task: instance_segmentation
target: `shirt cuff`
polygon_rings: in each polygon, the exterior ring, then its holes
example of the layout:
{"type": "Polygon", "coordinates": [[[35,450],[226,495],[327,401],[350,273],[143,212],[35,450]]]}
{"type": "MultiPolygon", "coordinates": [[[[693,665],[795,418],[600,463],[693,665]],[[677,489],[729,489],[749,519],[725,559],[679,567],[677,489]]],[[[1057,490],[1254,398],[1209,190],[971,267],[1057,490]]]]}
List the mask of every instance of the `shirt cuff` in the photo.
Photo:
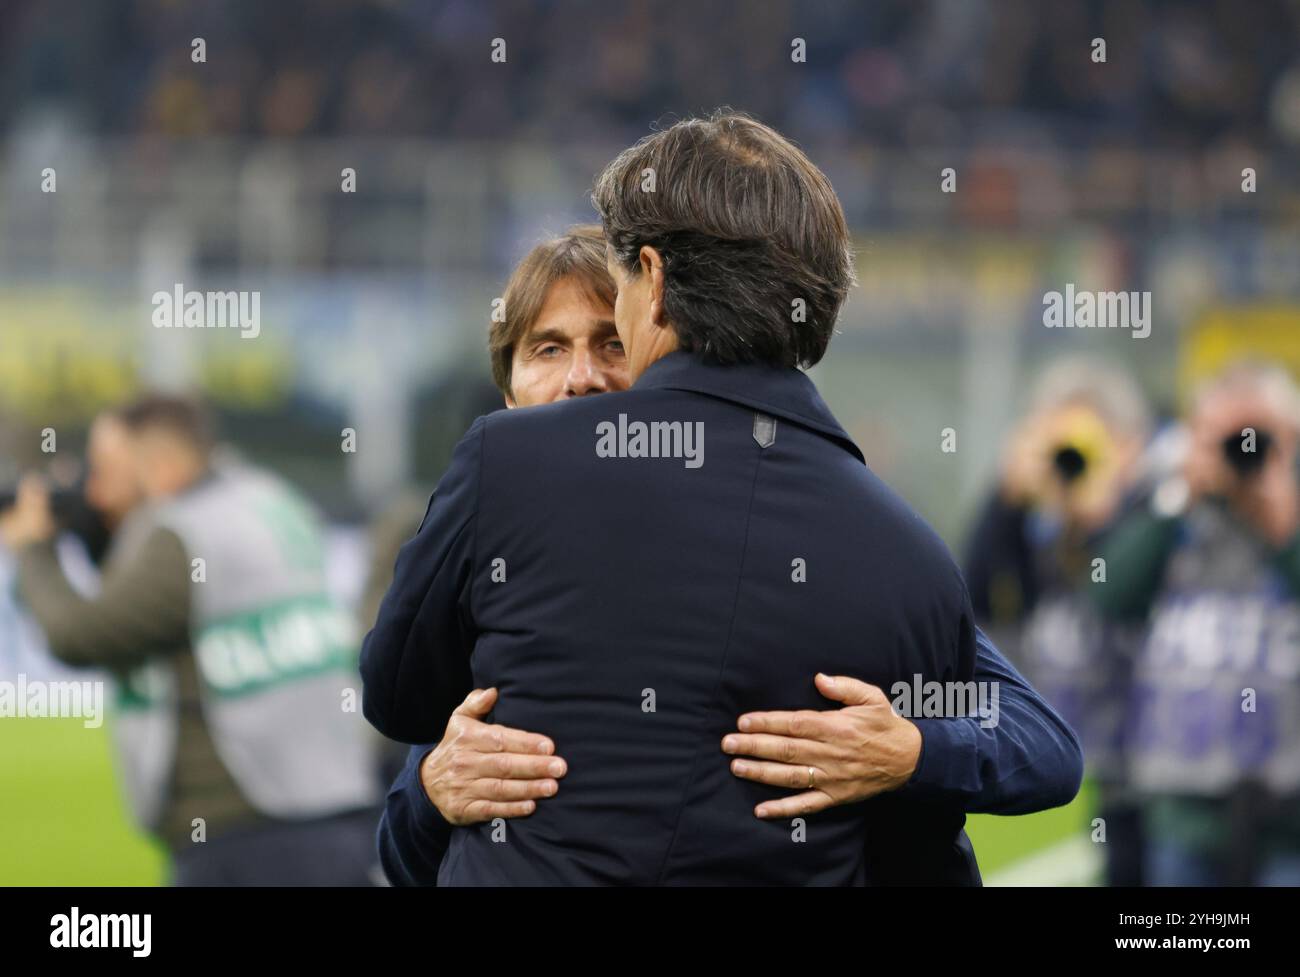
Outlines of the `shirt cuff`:
{"type": "Polygon", "coordinates": [[[959,755],[962,748],[961,724],[945,718],[922,719],[912,720],[921,733],[922,743],[913,775],[901,790],[910,795],[929,795],[939,793],[946,793],[959,788],[954,782],[955,767],[959,765],[959,755]]]}

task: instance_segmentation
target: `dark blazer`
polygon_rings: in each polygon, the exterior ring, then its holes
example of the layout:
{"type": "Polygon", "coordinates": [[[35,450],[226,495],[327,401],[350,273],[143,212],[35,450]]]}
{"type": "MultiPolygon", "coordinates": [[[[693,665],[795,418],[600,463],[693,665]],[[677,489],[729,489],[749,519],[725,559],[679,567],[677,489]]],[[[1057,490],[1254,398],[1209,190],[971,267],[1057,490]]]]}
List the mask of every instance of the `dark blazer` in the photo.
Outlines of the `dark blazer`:
{"type": "MultiPolygon", "coordinates": [[[[885,809],[876,822],[878,828],[891,812],[898,819],[895,831],[875,831],[867,840],[871,885],[939,885],[978,886],[982,881],[974,851],[964,832],[947,848],[932,849],[934,857],[922,856],[908,838],[919,826],[907,817],[909,812],[926,813],[958,808],[968,813],[1025,814],[1069,803],[1079,791],[1084,760],[1077,734],[1010,664],[986,635],[977,628],[976,683],[997,683],[1000,690],[1000,722],[990,726],[976,715],[916,719],[923,736],[922,750],[911,780],[898,793],[907,803],[881,798],[876,805],[885,809]]],[[[420,763],[438,742],[412,746],[390,790],[377,832],[377,847],[385,875],[394,886],[434,885],[454,828],[430,801],[419,776],[420,763]]]]}
{"type": "Polygon", "coordinates": [[[435,492],[420,531],[400,552],[393,584],[362,653],[365,716],[384,734],[411,743],[438,740],[452,711],[472,686],[501,690],[492,721],[547,734],[570,765],[559,792],[527,819],[455,830],[439,872],[439,883],[552,882],[870,884],[873,868],[896,864],[910,845],[919,861],[949,860],[962,841],[963,806],[951,798],[897,796],[829,809],[795,824],[754,819],[754,804],[789,792],[735,778],[719,743],[745,710],[827,708],[813,684],[813,673],[850,674],[889,690],[895,681],[969,681],[975,664],[975,632],[965,587],[943,544],[915,513],[871,473],[806,376],[799,371],[753,366],[719,368],[678,352],[658,361],[626,392],[489,415],[474,422],[435,492]],[[635,457],[637,421],[703,425],[702,465],[682,457],[635,457]],[[602,457],[597,444],[612,423],[620,457],[602,457]],[[873,856],[868,838],[890,841],[873,856]]]}

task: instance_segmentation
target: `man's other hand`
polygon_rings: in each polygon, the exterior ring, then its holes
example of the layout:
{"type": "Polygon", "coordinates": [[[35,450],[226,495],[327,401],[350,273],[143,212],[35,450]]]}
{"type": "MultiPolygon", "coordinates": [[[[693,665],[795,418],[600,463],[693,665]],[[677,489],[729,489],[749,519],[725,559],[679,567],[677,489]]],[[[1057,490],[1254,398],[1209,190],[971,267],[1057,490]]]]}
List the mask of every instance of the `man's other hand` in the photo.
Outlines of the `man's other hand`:
{"type": "Polygon", "coordinates": [[[919,760],[922,736],[916,725],[894,712],[882,689],[850,677],[818,674],[814,682],[823,696],[844,704],[844,708],[821,712],[809,710],[747,713],[738,719],[739,731],[723,737],[722,752],[738,757],[730,765],[735,776],[775,786],[795,789],[801,793],[757,805],[755,815],[761,818],[783,818],[814,813],[833,806],[856,802],[903,786],[911,777],[919,760]]]}
{"type": "Polygon", "coordinates": [[[481,721],[497,702],[496,688],[472,691],[451,716],[440,744],[421,761],[420,774],[424,791],[446,820],[454,825],[466,825],[498,818],[525,817],[535,810],[536,799],[553,796],[558,790],[558,779],[568,771],[566,762],[554,754],[554,744],[547,737],[481,721]]]}

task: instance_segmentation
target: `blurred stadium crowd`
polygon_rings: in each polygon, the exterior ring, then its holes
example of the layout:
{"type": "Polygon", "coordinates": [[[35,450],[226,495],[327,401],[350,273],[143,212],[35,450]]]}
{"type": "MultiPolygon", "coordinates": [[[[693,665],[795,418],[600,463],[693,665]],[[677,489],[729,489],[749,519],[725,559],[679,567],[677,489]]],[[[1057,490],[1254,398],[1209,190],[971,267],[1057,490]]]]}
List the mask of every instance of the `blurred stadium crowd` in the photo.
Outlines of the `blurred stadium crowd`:
{"type": "MultiPolygon", "coordinates": [[[[61,454],[81,455],[93,417],[151,387],[200,391],[239,451],[300,487],[327,515],[331,587],[342,602],[362,606],[372,528],[427,494],[470,419],[499,405],[484,354],[489,313],[511,267],[537,241],[591,215],[586,193],[599,166],[657,122],[730,104],[791,135],[832,178],[859,245],[859,282],[816,381],[871,463],[964,554],[973,598],[993,636],[1082,731],[1108,834],[1103,876],[1111,881],[1300,881],[1299,644],[1296,543],[1267,529],[1287,501],[1257,501],[1257,473],[1238,466],[1224,440],[1247,423],[1269,432],[1269,485],[1295,476],[1295,375],[1300,372],[1300,141],[1300,2],[890,2],[662,4],[168,0],[9,0],[0,16],[0,487],[42,464],[38,432],[58,426],[61,454]],[[267,328],[255,343],[198,335],[182,346],[149,328],[149,294],[176,284],[261,290],[267,328]],[[1069,282],[1153,293],[1153,335],[1043,329],[1042,295],[1069,282]],[[1207,689],[1258,687],[1273,739],[1204,708],[1207,689]],[[1169,485],[1199,456],[1199,492],[1178,504],[1169,485]],[[1092,557],[1105,553],[1113,603],[1095,601],[1092,557]],[[366,465],[337,449],[343,427],[361,432],[366,465]],[[959,428],[960,450],[940,453],[939,431],[959,428]],[[358,194],[339,193],[341,168],[356,168],[358,194]],[[57,195],[39,192],[43,167],[59,171],[57,195]],[[954,167],[958,192],[939,192],[941,168],[954,167]],[[506,66],[488,59],[494,37],[507,40],[506,66]],[[807,40],[807,63],[790,60],[793,37],[807,40]],[[1106,38],[1106,62],[1091,61],[1093,37],[1106,38]],[[206,40],[206,63],[191,60],[194,37],[206,40]]],[[[41,655],[37,631],[2,606],[6,672],[41,655]]]]}
{"type": "Polygon", "coordinates": [[[6,60],[3,117],[8,123],[29,99],[56,99],[71,107],[87,130],[98,134],[288,138],[319,136],[509,140],[635,139],[666,105],[687,113],[708,110],[743,89],[747,110],[784,130],[797,117],[805,137],[890,145],[1031,142],[1157,148],[1225,138],[1288,148],[1300,143],[1296,103],[1300,98],[1297,7],[1281,0],[1250,4],[1248,17],[1234,2],[1129,4],[1120,0],[889,2],[720,2],[709,7],[709,17],[728,31],[700,31],[699,11],[689,5],[576,3],[296,0],[281,3],[151,0],[111,0],[93,5],[13,0],[2,15],[8,32],[23,36],[22,50],[6,60]],[[520,65],[517,73],[498,72],[479,50],[498,24],[520,65]],[[1105,73],[1085,69],[1090,40],[1098,36],[1123,53],[1105,73]],[[812,53],[805,70],[793,70],[786,49],[768,42],[771,37],[803,37],[812,53]],[[189,40],[203,36],[215,55],[201,78],[190,69],[189,40]]]}

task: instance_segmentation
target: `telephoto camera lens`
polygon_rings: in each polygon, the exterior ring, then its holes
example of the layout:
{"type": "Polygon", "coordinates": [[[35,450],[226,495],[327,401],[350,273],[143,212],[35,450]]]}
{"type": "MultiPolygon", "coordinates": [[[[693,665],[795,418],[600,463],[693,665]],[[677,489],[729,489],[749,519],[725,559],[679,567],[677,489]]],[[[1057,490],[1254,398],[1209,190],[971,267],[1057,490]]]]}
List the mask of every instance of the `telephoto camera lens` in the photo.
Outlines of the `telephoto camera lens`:
{"type": "Polygon", "coordinates": [[[1259,472],[1265,464],[1274,440],[1272,433],[1265,430],[1257,430],[1254,439],[1253,450],[1248,450],[1246,436],[1234,434],[1223,439],[1222,446],[1225,459],[1239,477],[1249,477],[1259,472]]]}
{"type": "Polygon", "coordinates": [[[1086,469],[1087,463],[1086,457],[1077,447],[1070,445],[1058,447],[1053,457],[1053,465],[1059,477],[1066,483],[1070,483],[1082,476],[1086,469]]]}

